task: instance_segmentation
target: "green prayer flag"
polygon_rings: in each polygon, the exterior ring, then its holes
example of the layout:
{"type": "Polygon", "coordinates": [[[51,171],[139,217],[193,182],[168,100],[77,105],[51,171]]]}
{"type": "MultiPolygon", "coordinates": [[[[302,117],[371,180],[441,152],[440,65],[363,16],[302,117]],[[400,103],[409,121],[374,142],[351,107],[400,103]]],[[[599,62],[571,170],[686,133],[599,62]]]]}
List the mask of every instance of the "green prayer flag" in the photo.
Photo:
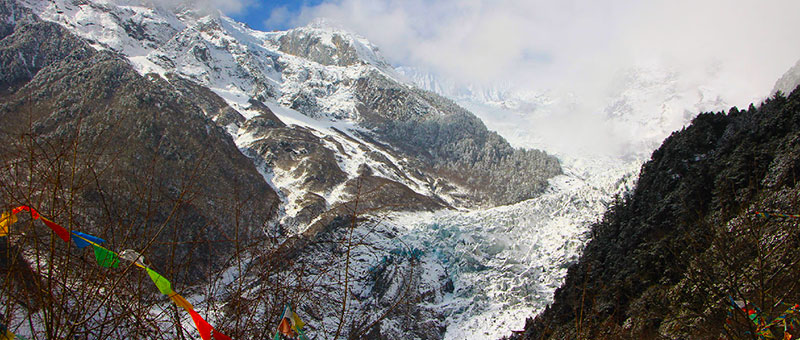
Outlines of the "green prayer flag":
{"type": "Polygon", "coordinates": [[[93,245],[95,256],[98,263],[100,266],[108,268],[117,268],[119,265],[119,259],[116,254],[104,248],[97,246],[93,245]]]}
{"type": "Polygon", "coordinates": [[[171,283],[161,275],[154,271],[149,268],[146,268],[148,274],[152,280],[158,288],[161,293],[168,296],[175,294],[171,287],[171,283]]]}

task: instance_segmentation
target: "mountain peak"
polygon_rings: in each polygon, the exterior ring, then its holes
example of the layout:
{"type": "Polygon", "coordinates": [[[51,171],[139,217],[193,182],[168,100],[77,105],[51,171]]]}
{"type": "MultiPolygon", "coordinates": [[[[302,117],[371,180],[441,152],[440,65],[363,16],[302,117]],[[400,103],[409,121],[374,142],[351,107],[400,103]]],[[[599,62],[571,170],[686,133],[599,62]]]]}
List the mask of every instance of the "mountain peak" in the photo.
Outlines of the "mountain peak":
{"type": "Polygon", "coordinates": [[[379,54],[379,49],[365,38],[346,30],[344,26],[330,19],[318,17],[305,26],[292,29],[287,31],[277,39],[282,52],[306,58],[324,65],[349,66],[360,64],[369,64],[379,67],[390,68],[389,63],[379,54]]]}

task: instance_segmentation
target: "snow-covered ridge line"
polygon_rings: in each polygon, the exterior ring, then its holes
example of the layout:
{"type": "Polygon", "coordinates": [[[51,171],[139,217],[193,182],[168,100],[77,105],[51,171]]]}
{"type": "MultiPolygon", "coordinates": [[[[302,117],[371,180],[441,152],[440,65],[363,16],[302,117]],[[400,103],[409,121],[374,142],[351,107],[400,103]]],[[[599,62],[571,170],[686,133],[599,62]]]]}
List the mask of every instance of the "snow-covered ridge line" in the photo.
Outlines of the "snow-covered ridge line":
{"type": "MultiPolygon", "coordinates": [[[[363,152],[378,152],[396,164],[403,161],[361,140],[349,130],[360,129],[355,122],[358,118],[353,91],[348,84],[371,71],[378,71],[390,77],[395,77],[393,69],[376,53],[377,49],[365,39],[342,30],[334,29],[322,22],[283,32],[262,32],[254,30],[217,12],[196,11],[181,7],[167,8],[150,3],[122,0],[100,0],[77,5],[67,0],[45,2],[22,0],[43,19],[61,24],[87,40],[97,49],[110,49],[126,56],[141,74],[156,73],[166,79],[166,73],[175,73],[207,87],[222,98],[246,119],[254,118],[260,112],[250,109],[249,100],[258,98],[278,115],[286,124],[309,128],[320,138],[334,139],[360,155],[354,159],[339,154],[340,166],[351,177],[355,176],[359,160],[379,169],[379,174],[400,182],[424,195],[431,195],[430,188],[413,176],[397,176],[366,158],[363,152]],[[352,48],[360,62],[343,65],[326,65],[305,56],[299,56],[281,51],[282,39],[288,35],[301,39],[317,39],[320,46],[334,50],[352,48]],[[303,114],[289,108],[303,95],[313,99],[314,108],[306,108],[303,114]],[[346,133],[351,138],[343,138],[338,131],[346,133]],[[359,140],[359,146],[352,145],[352,139],[359,140]],[[371,150],[359,150],[366,146],[371,150]],[[326,93],[319,97],[319,91],[326,93]]],[[[228,126],[227,130],[243,149],[253,140],[240,132],[238,126],[228,126]]],[[[273,180],[290,186],[296,179],[277,176],[273,180]]],[[[320,193],[336,202],[341,200],[340,194],[320,193]]],[[[302,50],[293,52],[310,54],[302,50]]]]}

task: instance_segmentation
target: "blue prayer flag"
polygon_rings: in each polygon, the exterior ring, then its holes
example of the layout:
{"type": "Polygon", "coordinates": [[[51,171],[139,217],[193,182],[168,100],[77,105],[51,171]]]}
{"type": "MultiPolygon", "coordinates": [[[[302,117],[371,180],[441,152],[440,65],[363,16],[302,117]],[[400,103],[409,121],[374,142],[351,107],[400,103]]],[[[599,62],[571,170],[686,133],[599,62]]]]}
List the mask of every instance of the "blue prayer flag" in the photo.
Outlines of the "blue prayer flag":
{"type": "Polygon", "coordinates": [[[85,241],[84,239],[88,240],[97,244],[105,242],[103,239],[77,231],[72,231],[72,235],[73,234],[77,236],[72,238],[77,247],[81,249],[90,245],[90,243],[85,241]]]}

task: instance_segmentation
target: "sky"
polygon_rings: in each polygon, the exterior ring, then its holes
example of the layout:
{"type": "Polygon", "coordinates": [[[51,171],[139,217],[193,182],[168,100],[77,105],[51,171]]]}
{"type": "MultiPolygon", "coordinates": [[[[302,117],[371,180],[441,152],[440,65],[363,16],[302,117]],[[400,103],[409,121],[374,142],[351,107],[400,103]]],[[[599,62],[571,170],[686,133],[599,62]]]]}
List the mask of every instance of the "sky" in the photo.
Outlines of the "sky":
{"type": "Polygon", "coordinates": [[[564,121],[587,121],[607,104],[609,94],[622,91],[615,87],[631,68],[655,69],[676,75],[675,86],[680,91],[696,92],[709,88],[727,105],[745,106],[768,95],[775,81],[800,58],[800,19],[800,1],[792,0],[440,0],[312,0],[305,1],[207,0],[220,3],[227,14],[259,30],[282,30],[307,24],[316,18],[324,17],[370,40],[393,65],[414,67],[461,84],[504,88],[522,92],[549,94],[556,98],[581,97],[578,107],[566,105],[564,121]]]}

